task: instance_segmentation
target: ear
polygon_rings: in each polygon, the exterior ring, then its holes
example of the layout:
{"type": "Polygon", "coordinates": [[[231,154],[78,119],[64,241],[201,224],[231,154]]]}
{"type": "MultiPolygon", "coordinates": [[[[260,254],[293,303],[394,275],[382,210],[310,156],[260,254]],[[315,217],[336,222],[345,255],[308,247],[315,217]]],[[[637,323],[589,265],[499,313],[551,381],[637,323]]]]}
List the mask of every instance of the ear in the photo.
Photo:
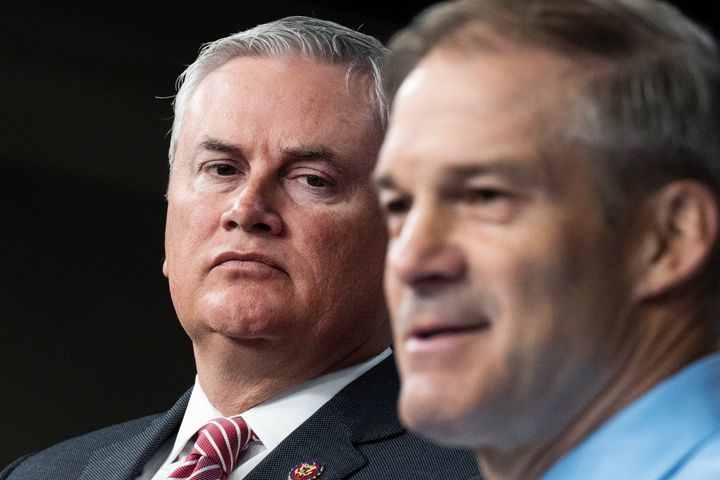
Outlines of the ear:
{"type": "Polygon", "coordinates": [[[705,185],[693,180],[680,180],[667,185],[651,197],[647,213],[648,217],[641,247],[641,261],[644,265],[635,288],[636,297],[642,300],[658,296],[689,280],[701,270],[712,254],[718,234],[720,215],[718,204],[711,190],[705,185]]]}

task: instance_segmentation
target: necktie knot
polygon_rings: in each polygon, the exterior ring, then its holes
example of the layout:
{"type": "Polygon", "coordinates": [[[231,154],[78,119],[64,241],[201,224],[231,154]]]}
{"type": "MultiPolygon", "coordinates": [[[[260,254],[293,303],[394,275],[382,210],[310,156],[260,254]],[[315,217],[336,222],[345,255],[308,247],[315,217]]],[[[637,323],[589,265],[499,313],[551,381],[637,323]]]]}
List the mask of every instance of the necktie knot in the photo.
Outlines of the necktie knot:
{"type": "Polygon", "coordinates": [[[229,418],[218,418],[211,421],[199,430],[193,449],[180,466],[169,475],[168,479],[217,480],[226,480],[236,466],[241,453],[245,451],[251,440],[258,439],[251,431],[245,421],[240,417],[233,417],[229,418]]]}

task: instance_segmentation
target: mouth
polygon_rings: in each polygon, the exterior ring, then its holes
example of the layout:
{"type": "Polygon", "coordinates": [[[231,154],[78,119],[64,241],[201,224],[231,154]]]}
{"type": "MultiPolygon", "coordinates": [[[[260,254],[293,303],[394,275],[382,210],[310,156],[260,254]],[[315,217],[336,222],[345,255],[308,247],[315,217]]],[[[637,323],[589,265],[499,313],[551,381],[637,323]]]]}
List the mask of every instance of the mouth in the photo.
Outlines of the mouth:
{"type": "Polygon", "coordinates": [[[424,341],[436,339],[441,337],[456,336],[481,332],[490,328],[490,322],[486,321],[483,321],[478,323],[470,325],[454,326],[438,326],[418,327],[410,332],[409,338],[424,341]]]}
{"type": "Polygon", "coordinates": [[[418,326],[410,331],[403,343],[403,350],[413,362],[420,362],[418,366],[428,361],[438,361],[442,358],[448,361],[454,361],[459,352],[465,351],[467,347],[485,337],[491,328],[491,322],[484,320],[462,325],[452,324],[430,324],[422,326],[418,326]]]}
{"type": "Polygon", "coordinates": [[[483,322],[478,324],[463,326],[445,326],[421,328],[412,331],[409,337],[421,340],[430,340],[437,337],[444,336],[452,336],[479,332],[490,328],[490,322],[483,322]]]}
{"type": "Polygon", "coordinates": [[[212,268],[218,267],[226,269],[241,271],[250,271],[275,270],[283,273],[287,273],[276,260],[266,255],[255,252],[242,253],[240,252],[229,251],[221,254],[216,257],[212,264],[212,268]]]}

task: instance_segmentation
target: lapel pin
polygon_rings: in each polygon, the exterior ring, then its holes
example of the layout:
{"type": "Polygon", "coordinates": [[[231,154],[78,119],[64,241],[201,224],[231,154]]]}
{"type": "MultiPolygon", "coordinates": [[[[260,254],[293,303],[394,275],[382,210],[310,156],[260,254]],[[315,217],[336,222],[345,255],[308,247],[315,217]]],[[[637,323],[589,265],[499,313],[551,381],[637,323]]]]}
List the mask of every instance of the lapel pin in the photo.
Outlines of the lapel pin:
{"type": "Polygon", "coordinates": [[[325,468],[323,464],[315,461],[310,461],[308,462],[302,462],[291,469],[288,475],[288,480],[314,480],[319,478],[322,474],[325,468]]]}

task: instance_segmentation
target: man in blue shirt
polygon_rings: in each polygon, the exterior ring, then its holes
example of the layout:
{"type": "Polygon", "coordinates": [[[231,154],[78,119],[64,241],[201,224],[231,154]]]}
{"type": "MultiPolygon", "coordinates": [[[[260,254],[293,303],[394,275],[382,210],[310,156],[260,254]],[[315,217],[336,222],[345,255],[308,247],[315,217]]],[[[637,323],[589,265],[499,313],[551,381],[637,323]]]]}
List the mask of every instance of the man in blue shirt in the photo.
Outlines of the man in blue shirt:
{"type": "Polygon", "coordinates": [[[396,351],[403,383],[399,404],[401,417],[408,426],[438,441],[473,448],[489,479],[720,479],[720,359],[714,326],[720,282],[718,235],[720,220],[720,67],[716,44],[709,34],[666,3],[650,0],[461,0],[433,7],[393,39],[385,87],[392,104],[390,127],[374,174],[390,237],[386,268],[386,294],[391,308],[396,351]]]}

